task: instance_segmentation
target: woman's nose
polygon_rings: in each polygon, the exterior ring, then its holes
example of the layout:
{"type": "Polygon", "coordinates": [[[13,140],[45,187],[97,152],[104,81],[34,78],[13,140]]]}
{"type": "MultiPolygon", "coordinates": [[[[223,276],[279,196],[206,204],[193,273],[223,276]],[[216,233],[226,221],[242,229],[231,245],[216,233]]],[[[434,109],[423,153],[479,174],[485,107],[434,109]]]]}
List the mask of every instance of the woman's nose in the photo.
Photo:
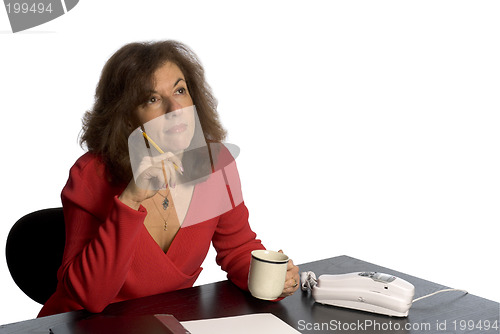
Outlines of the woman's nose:
{"type": "Polygon", "coordinates": [[[182,106],[181,104],[174,99],[169,99],[168,104],[166,110],[167,118],[176,116],[181,112],[182,106]]]}

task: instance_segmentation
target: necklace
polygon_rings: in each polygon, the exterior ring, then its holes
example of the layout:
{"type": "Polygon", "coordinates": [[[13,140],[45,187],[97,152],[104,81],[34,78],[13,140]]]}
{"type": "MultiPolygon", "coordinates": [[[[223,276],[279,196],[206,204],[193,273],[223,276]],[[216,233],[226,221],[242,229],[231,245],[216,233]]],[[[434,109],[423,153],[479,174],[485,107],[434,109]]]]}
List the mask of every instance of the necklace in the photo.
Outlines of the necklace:
{"type": "Polygon", "coordinates": [[[164,198],[164,199],[162,203],[163,210],[167,210],[169,206],[170,201],[169,201],[167,197],[168,197],[169,192],[168,191],[166,196],[165,196],[158,191],[158,194],[164,198]]]}
{"type": "Polygon", "coordinates": [[[167,222],[170,215],[171,210],[167,210],[169,208],[169,204],[170,202],[167,198],[170,192],[167,193],[167,196],[163,196],[161,193],[157,192],[161,196],[164,198],[163,203],[162,201],[163,210],[165,210],[168,212],[167,216],[165,219],[157,205],[155,200],[153,198],[152,200],[155,207],[158,212],[159,216],[161,217],[164,222],[163,230],[166,231],[167,231],[168,224],[167,222]]]}

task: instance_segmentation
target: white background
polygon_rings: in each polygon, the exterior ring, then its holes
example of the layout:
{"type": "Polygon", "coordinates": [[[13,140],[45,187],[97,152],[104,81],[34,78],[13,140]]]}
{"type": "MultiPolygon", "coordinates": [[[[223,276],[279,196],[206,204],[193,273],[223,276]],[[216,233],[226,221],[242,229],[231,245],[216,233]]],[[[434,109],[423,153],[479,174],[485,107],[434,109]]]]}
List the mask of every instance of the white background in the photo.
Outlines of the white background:
{"type": "MultiPolygon", "coordinates": [[[[41,307],[26,297],[12,281],[4,260],[5,240],[12,225],[25,214],[43,208],[60,206],[60,193],[73,163],[84,151],[77,145],[82,115],[93,104],[93,93],[105,60],[123,44],[134,41],[174,39],[184,42],[197,53],[206,69],[207,78],[216,95],[223,124],[229,131],[228,141],[242,148],[238,162],[245,200],[250,212],[251,225],[269,249],[283,249],[297,264],[344,254],[455,288],[462,288],[487,299],[500,301],[498,236],[500,189],[500,61],[500,4],[495,1],[146,1],[137,2],[82,0],[73,10],[56,20],[21,33],[12,34],[5,11],[0,8],[0,97],[2,124],[0,134],[1,169],[0,280],[0,325],[35,317],[41,307]]],[[[210,252],[198,284],[224,279],[210,252]]]]}

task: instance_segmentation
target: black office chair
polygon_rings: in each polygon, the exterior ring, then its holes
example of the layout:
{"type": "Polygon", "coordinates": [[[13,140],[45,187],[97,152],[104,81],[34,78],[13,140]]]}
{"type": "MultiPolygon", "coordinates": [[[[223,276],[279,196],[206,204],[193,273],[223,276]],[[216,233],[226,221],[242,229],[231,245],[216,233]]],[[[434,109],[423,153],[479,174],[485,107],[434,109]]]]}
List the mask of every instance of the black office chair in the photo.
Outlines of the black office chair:
{"type": "Polygon", "coordinates": [[[64,217],[62,207],[41,210],[28,214],[17,221],[11,229],[7,238],[6,249],[6,259],[9,270],[14,281],[25,294],[40,304],[44,304],[55,291],[57,284],[57,271],[62,262],[65,240],[65,232],[64,217]]]}

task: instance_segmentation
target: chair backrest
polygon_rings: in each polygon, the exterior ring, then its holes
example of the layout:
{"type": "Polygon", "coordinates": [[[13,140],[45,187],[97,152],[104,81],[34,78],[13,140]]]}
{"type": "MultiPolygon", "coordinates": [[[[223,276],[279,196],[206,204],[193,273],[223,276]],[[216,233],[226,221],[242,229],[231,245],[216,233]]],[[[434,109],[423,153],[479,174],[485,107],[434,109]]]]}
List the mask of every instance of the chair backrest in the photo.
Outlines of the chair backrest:
{"type": "Polygon", "coordinates": [[[6,249],[6,259],[9,270],[14,281],[25,294],[40,304],[44,304],[55,291],[57,284],[57,272],[62,262],[65,240],[65,232],[64,217],[62,207],[41,210],[28,214],[17,221],[11,229],[7,238],[6,249]]]}

